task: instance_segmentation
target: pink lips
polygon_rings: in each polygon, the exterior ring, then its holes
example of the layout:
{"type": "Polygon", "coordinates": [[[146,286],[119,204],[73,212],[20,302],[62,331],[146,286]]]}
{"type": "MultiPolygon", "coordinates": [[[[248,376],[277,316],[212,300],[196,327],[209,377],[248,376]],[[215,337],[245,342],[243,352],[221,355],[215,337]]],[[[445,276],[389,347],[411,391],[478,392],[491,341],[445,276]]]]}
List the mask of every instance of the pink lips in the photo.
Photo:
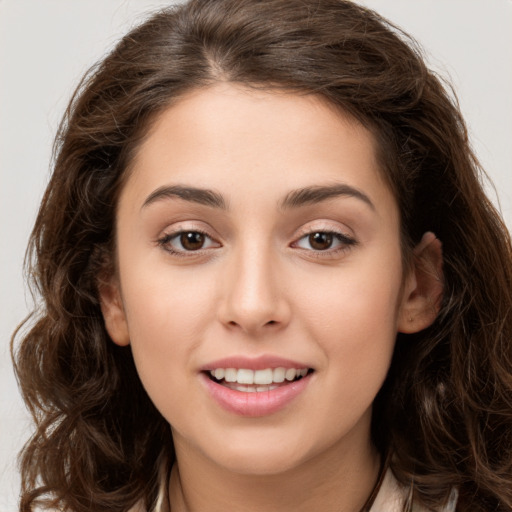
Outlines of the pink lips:
{"type": "Polygon", "coordinates": [[[206,371],[218,368],[242,368],[255,370],[259,370],[267,368],[275,368],[279,367],[290,368],[308,368],[310,365],[288,359],[284,359],[276,356],[269,356],[265,355],[255,358],[249,358],[242,356],[234,356],[217,360],[205,365],[200,368],[201,371],[206,371]]]}
{"type": "Polygon", "coordinates": [[[202,367],[200,377],[209,394],[223,409],[235,414],[248,417],[259,417],[276,413],[284,408],[306,389],[311,380],[312,374],[295,381],[278,384],[276,388],[268,391],[254,392],[245,392],[231,389],[210,379],[207,372],[217,368],[242,368],[256,370],[268,368],[308,368],[308,365],[291,360],[287,360],[277,357],[262,356],[254,359],[243,357],[231,357],[215,361],[202,367]]]}

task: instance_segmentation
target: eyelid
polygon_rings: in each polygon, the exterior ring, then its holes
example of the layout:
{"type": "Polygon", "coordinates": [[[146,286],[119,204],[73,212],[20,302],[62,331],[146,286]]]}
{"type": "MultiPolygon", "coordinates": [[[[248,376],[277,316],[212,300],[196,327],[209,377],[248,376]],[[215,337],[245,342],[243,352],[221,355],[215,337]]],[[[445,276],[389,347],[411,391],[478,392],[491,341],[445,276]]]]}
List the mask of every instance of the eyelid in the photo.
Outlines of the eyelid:
{"type": "Polygon", "coordinates": [[[213,249],[222,247],[222,244],[218,241],[218,237],[211,234],[210,230],[198,226],[187,222],[183,222],[168,227],[159,235],[155,241],[156,244],[169,253],[174,256],[185,257],[192,257],[201,255],[213,249]],[[200,233],[209,239],[213,244],[208,247],[201,248],[196,250],[177,249],[172,247],[169,245],[172,240],[184,233],[200,233]]]}
{"type": "Polygon", "coordinates": [[[359,243],[354,235],[348,233],[349,229],[343,229],[338,225],[335,226],[330,223],[323,222],[315,224],[311,223],[305,226],[301,227],[294,237],[294,241],[290,245],[290,247],[303,251],[316,258],[324,258],[335,257],[344,252],[349,250],[359,243]],[[315,233],[321,233],[332,234],[342,244],[340,246],[323,250],[313,248],[309,249],[298,246],[299,241],[315,233]]]}
{"type": "Polygon", "coordinates": [[[323,220],[319,220],[321,221],[311,222],[304,225],[299,228],[294,236],[295,241],[296,240],[310,234],[318,232],[331,233],[338,234],[348,239],[356,241],[356,237],[355,236],[350,229],[341,227],[338,223],[334,223],[323,220]]]}

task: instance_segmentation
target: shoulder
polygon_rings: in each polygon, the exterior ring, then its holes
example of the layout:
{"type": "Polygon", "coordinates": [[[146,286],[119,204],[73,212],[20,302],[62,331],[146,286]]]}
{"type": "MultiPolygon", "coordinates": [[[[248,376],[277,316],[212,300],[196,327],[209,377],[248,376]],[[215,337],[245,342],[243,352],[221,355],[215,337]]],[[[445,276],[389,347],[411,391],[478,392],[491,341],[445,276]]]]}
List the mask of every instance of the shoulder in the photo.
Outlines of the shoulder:
{"type": "MultiPolygon", "coordinates": [[[[406,504],[408,500],[409,488],[405,488],[397,482],[391,470],[388,469],[382,482],[381,487],[369,512],[432,512],[422,506],[413,503],[412,507],[407,511],[406,504]]],[[[437,512],[455,512],[455,508],[457,499],[457,494],[454,490],[447,505],[437,512]]]]}

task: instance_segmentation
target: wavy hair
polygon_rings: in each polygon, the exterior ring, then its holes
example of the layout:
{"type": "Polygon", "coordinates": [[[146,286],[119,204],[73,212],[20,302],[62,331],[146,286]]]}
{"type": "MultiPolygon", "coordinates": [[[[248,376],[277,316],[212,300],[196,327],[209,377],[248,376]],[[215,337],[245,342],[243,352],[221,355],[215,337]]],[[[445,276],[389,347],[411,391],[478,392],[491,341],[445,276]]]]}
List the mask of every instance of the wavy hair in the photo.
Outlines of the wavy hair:
{"type": "Polygon", "coordinates": [[[40,506],[75,512],[125,511],[139,501],[149,509],[156,503],[160,478],[157,460],[173,461],[173,448],[169,425],[152,404],[138,378],[129,347],[115,346],[106,332],[99,304],[97,285],[100,273],[114,271],[114,225],[117,199],[136,151],[155,118],[185,93],[223,80],[268,90],[281,89],[322,96],[369,128],[377,139],[380,164],[400,207],[403,250],[406,257],[425,231],[433,231],[443,243],[445,290],[440,314],[431,327],[414,335],[399,335],[387,381],[374,402],[373,440],[381,453],[392,452],[391,467],[400,483],[414,482],[414,498],[433,510],[447,501],[451,488],[459,489],[458,511],[512,511],[512,251],[509,233],[482,189],[483,174],[468,142],[467,131],[452,92],[426,66],[416,42],[376,13],[346,0],[193,0],[157,13],[125,36],[105,59],[90,70],[79,85],[64,116],[55,142],[52,174],[30,240],[26,263],[39,300],[34,312],[13,337],[12,353],[21,389],[37,427],[21,454],[22,488],[20,511],[28,512],[40,506]]]}

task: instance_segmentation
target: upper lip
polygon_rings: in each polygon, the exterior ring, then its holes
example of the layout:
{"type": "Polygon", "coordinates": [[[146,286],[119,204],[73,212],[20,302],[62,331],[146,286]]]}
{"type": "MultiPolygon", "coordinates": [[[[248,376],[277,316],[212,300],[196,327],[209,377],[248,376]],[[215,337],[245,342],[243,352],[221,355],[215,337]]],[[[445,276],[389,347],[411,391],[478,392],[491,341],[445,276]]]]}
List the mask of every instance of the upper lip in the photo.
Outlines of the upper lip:
{"type": "Polygon", "coordinates": [[[219,359],[204,365],[199,369],[202,371],[208,371],[220,368],[230,368],[243,369],[260,370],[270,368],[293,368],[297,369],[310,368],[310,365],[289,359],[271,355],[264,355],[254,358],[239,355],[241,356],[233,356],[219,359]]]}

